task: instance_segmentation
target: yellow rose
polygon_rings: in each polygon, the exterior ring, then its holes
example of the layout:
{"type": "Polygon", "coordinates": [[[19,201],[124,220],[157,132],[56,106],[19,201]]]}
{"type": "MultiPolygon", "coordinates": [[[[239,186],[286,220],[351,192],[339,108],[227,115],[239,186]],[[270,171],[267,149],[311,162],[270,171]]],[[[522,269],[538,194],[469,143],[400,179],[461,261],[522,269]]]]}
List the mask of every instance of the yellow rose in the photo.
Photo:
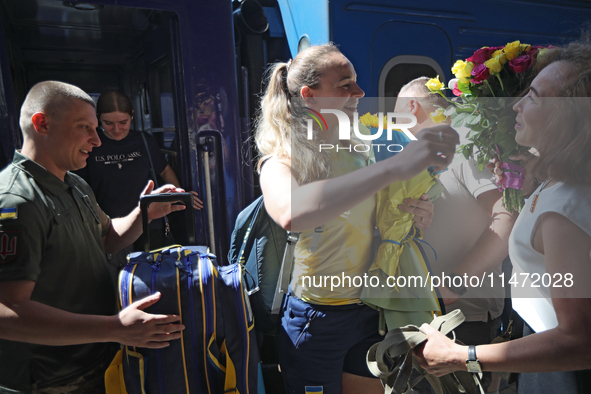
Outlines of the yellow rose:
{"type": "Polygon", "coordinates": [[[373,127],[372,125],[375,123],[377,126],[377,116],[373,115],[372,116],[369,112],[359,118],[359,122],[364,125],[368,127],[373,127]],[[374,118],[376,118],[375,121],[376,122],[374,122],[374,118]]]}
{"type": "Polygon", "coordinates": [[[506,60],[509,61],[513,59],[518,56],[519,56],[521,50],[521,46],[520,41],[515,41],[511,43],[509,43],[505,46],[503,50],[506,55],[506,60]]]}
{"type": "Polygon", "coordinates": [[[466,64],[466,62],[461,60],[457,60],[453,66],[452,68],[452,72],[454,75],[458,73],[461,70],[463,70],[466,64]]]}
{"type": "MultiPolygon", "coordinates": [[[[369,112],[359,118],[359,122],[363,125],[367,127],[374,128],[378,128],[379,126],[379,119],[377,115],[372,115],[369,112]]],[[[385,128],[387,128],[387,119],[385,115],[382,120],[383,126],[385,128]]]]}
{"type": "Polygon", "coordinates": [[[531,45],[529,44],[521,44],[521,52],[523,52],[528,51],[531,47],[531,45]]]}
{"type": "Polygon", "coordinates": [[[505,53],[500,55],[496,56],[488,60],[484,63],[487,68],[488,68],[490,72],[495,73],[499,73],[501,70],[503,65],[506,61],[505,53]]]}
{"type": "Polygon", "coordinates": [[[436,77],[431,79],[425,84],[430,91],[433,92],[437,92],[443,89],[445,85],[439,80],[439,76],[436,77]]]}
{"type": "Polygon", "coordinates": [[[444,110],[441,108],[439,108],[435,111],[430,113],[429,115],[432,121],[437,124],[440,123],[444,122],[447,118],[444,114],[444,110]]]}
{"type": "Polygon", "coordinates": [[[493,58],[503,54],[503,49],[498,49],[500,50],[497,50],[491,54],[491,58],[493,58]]]}
{"type": "Polygon", "coordinates": [[[457,78],[463,83],[468,83],[471,77],[471,72],[474,66],[473,62],[466,62],[458,59],[452,68],[452,71],[457,78]]]}

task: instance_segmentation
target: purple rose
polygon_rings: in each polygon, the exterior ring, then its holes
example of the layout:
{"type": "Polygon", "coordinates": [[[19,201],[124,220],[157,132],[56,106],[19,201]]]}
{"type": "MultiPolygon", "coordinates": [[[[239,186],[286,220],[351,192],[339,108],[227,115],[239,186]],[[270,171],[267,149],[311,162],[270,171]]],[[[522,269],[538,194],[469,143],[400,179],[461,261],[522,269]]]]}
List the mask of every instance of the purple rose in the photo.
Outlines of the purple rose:
{"type": "Polygon", "coordinates": [[[508,62],[508,66],[513,72],[518,73],[522,73],[528,70],[532,66],[534,59],[532,55],[536,54],[537,50],[532,53],[527,53],[529,54],[519,56],[513,59],[508,62]]]}
{"type": "Polygon", "coordinates": [[[471,82],[475,84],[479,84],[483,82],[485,80],[489,78],[489,73],[488,69],[485,64],[480,64],[472,69],[471,73],[472,77],[471,82]]]}
{"type": "Polygon", "coordinates": [[[467,59],[466,58],[466,62],[471,62],[475,64],[481,64],[490,59],[491,54],[495,49],[493,48],[485,47],[476,51],[472,56],[467,59]]]}

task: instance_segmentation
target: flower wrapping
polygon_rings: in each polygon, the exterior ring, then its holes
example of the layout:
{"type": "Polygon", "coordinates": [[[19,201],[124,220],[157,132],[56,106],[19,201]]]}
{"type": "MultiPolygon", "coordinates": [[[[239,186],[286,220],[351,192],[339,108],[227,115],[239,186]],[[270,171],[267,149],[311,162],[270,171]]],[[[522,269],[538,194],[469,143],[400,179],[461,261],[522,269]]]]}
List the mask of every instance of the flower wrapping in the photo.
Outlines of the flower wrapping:
{"type": "MultiPolygon", "coordinates": [[[[426,281],[428,277],[428,264],[416,246],[416,239],[422,239],[422,233],[414,227],[413,215],[402,211],[397,208],[406,198],[419,199],[423,194],[428,192],[432,198],[436,198],[443,190],[433,186],[438,185],[432,172],[427,170],[408,180],[395,182],[377,193],[376,202],[376,224],[382,241],[379,246],[374,261],[369,269],[368,276],[377,278],[385,286],[367,287],[362,290],[361,301],[384,310],[388,327],[396,327],[408,324],[420,324],[427,321],[433,311],[440,311],[436,294],[432,292],[430,286],[422,287],[409,286],[392,288],[384,283],[389,277],[409,277],[420,276],[426,281]]],[[[359,128],[366,133],[376,134],[381,121],[384,128],[387,128],[386,119],[368,113],[359,118],[361,124],[369,129],[359,128]]],[[[404,146],[411,141],[401,132],[396,132],[391,141],[404,146]]],[[[376,161],[384,160],[396,153],[375,152],[376,161]]]]}

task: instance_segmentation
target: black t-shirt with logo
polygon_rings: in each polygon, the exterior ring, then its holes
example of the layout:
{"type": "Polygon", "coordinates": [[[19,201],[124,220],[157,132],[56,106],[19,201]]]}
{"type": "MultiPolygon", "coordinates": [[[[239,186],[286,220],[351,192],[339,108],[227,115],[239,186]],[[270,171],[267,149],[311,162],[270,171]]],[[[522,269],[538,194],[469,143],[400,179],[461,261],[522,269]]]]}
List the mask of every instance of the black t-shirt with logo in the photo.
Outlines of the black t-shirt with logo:
{"type": "MultiPolygon", "coordinates": [[[[92,188],[96,196],[99,206],[112,218],[123,217],[130,213],[138,204],[140,194],[151,177],[150,163],[144,142],[139,131],[132,131],[123,139],[118,141],[109,138],[102,132],[98,133],[103,145],[93,149],[87,161],[87,166],[83,169],[76,172],[86,180],[92,188]]],[[[153,136],[144,132],[156,173],[159,176],[167,166],[166,160],[153,136]]]]}

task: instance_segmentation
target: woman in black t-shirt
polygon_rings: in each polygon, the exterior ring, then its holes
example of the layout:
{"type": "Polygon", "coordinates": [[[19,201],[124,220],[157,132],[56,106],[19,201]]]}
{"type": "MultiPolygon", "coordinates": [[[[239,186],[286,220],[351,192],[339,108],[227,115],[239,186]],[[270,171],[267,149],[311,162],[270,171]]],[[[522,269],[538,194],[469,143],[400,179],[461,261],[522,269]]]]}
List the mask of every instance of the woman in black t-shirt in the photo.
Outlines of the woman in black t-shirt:
{"type": "MultiPolygon", "coordinates": [[[[137,206],[140,194],[150,179],[155,180],[152,175],[149,156],[151,157],[155,174],[161,177],[164,183],[180,187],[177,176],[166,160],[153,136],[146,132],[130,130],[133,117],[133,110],[130,99],[123,93],[119,91],[107,91],[100,96],[97,103],[97,116],[102,125],[103,130],[98,130],[102,145],[90,151],[86,167],[78,172],[91,186],[102,209],[111,217],[121,217],[126,215],[137,206]]],[[[132,249],[132,245],[120,252],[120,256],[109,256],[111,264],[118,268],[125,263],[125,257],[132,249]]],[[[196,192],[191,191],[194,197],[194,209],[201,209],[203,205],[196,192]]],[[[151,230],[162,238],[161,223],[152,223],[151,230]]],[[[159,244],[158,238],[152,238],[154,247],[164,246],[159,244]]]]}

